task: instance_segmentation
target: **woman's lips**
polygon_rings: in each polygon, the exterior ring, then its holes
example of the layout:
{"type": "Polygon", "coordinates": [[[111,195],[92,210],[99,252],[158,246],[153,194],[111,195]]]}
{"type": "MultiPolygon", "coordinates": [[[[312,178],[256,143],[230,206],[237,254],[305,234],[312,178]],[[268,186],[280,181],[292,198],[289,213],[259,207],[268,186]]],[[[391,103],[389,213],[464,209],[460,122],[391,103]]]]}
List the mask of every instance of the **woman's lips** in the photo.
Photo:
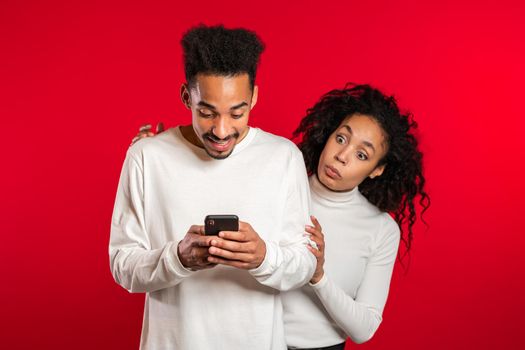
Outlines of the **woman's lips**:
{"type": "Polygon", "coordinates": [[[333,167],[327,165],[326,167],[325,165],[325,174],[329,177],[333,179],[341,179],[341,176],[338,170],[333,167]]]}

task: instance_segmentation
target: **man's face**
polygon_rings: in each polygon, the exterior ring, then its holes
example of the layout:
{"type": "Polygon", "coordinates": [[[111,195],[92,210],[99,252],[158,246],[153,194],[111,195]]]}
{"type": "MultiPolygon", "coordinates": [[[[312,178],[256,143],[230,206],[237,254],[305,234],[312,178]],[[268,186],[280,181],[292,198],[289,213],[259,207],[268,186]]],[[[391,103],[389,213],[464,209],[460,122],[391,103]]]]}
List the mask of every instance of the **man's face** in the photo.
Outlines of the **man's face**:
{"type": "Polygon", "coordinates": [[[181,95],[183,102],[192,111],[192,126],[198,141],[210,157],[217,159],[225,159],[231,154],[236,144],[246,136],[248,129],[249,114],[257,100],[257,85],[251,90],[248,73],[235,76],[226,76],[197,74],[194,84],[182,86],[181,95]]]}

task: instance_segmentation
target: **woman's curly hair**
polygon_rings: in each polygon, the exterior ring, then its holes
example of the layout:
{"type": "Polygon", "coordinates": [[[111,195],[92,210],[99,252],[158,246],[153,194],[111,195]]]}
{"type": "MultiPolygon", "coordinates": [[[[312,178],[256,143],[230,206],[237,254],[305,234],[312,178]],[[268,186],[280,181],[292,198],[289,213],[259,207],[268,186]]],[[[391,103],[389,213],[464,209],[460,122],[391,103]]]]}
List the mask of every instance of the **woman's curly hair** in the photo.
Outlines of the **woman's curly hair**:
{"type": "Polygon", "coordinates": [[[385,168],[382,175],[372,179],[367,177],[359,186],[359,191],[373,204],[381,210],[392,214],[401,231],[401,240],[405,246],[405,254],[409,252],[413,237],[412,228],[417,219],[416,206],[419,202],[421,216],[430,205],[430,199],[424,189],[425,179],[423,173],[422,154],[418,149],[418,143],[413,133],[417,126],[411,114],[401,114],[394,97],[385,95],[380,91],[368,85],[359,85],[348,83],[344,89],[331,91],[322,96],[320,100],[311,108],[307,110],[307,114],[301,121],[299,126],[293,133],[294,138],[302,137],[298,145],[303,154],[309,175],[317,174],[318,165],[321,154],[328,139],[347,117],[358,114],[372,117],[382,128],[387,145],[387,154],[379,161],[378,166],[385,164],[385,168]]]}

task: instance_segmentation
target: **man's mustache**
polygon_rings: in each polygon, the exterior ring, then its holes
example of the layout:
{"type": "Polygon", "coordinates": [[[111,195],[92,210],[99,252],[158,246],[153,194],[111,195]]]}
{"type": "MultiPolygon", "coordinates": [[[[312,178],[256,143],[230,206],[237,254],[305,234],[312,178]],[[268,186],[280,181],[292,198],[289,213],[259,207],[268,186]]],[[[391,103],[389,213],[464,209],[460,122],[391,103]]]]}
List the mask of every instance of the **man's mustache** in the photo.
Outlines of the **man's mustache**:
{"type": "Polygon", "coordinates": [[[208,133],[210,132],[203,134],[203,137],[207,138],[215,142],[223,142],[228,141],[232,138],[238,139],[237,138],[241,135],[237,132],[235,132],[235,133],[228,136],[227,137],[222,139],[217,137],[212,133],[208,133]]]}

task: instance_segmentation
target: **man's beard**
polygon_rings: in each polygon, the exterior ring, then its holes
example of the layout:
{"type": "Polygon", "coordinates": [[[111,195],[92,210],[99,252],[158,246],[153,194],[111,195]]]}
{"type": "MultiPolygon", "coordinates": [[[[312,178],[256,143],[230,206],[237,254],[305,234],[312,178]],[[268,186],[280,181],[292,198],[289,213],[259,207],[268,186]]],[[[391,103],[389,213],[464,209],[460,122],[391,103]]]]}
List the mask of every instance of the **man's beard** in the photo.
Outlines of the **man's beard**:
{"type": "Polygon", "coordinates": [[[217,154],[213,154],[209,151],[207,147],[204,147],[204,148],[206,152],[210,157],[214,159],[221,160],[226,158],[230,156],[234,149],[238,138],[239,138],[240,134],[237,132],[234,133],[225,138],[221,139],[217,138],[213,133],[209,132],[208,132],[202,135],[203,140],[204,139],[208,139],[215,142],[225,141],[229,141],[230,139],[234,139],[234,144],[230,151],[226,154],[222,154],[218,155],[217,154]]]}

